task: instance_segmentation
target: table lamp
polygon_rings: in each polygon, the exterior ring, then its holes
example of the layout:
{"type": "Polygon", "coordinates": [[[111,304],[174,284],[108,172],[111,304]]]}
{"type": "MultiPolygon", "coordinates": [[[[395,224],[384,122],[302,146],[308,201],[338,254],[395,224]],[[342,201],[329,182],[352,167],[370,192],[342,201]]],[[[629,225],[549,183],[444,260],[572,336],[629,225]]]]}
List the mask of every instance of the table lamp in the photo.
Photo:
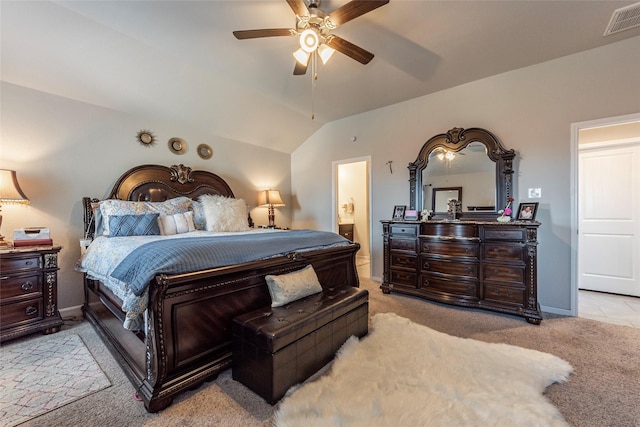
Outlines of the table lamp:
{"type": "MultiPolygon", "coordinates": [[[[16,172],[12,170],[4,169],[0,169],[0,230],[1,232],[2,216],[1,211],[2,205],[11,203],[22,204],[29,204],[30,202],[26,195],[22,191],[18,182],[16,172]]],[[[0,247],[9,245],[4,240],[4,236],[0,233],[0,247]]]]}
{"type": "Polygon", "coordinates": [[[284,207],[285,205],[281,198],[280,194],[278,190],[264,190],[259,193],[259,206],[264,206],[268,207],[268,214],[269,228],[275,228],[275,216],[274,207],[284,207]]]}

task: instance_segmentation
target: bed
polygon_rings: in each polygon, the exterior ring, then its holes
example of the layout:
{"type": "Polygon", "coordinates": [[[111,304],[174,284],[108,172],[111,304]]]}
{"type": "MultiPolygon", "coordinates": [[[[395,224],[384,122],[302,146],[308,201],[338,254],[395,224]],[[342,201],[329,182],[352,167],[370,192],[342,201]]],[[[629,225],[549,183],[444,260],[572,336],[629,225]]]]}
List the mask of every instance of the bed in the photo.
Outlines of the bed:
{"type": "MultiPolygon", "coordinates": [[[[220,372],[230,367],[232,362],[231,341],[231,325],[234,317],[271,304],[271,298],[265,280],[265,275],[282,275],[312,265],[323,288],[338,285],[359,286],[354,256],[359,248],[357,243],[346,241],[339,243],[283,252],[272,256],[225,265],[206,267],[200,266],[197,270],[177,273],[156,273],[145,287],[146,297],[142,327],[125,327],[130,312],[123,310],[123,297],[101,276],[79,267],[84,273],[85,291],[84,315],[92,324],[112,352],[135,387],[137,395],[149,412],[156,412],[169,406],[176,395],[199,386],[206,381],[215,379],[220,372]]],[[[169,167],[158,165],[143,165],[132,168],[119,177],[105,202],[114,201],[168,203],[185,197],[196,201],[206,194],[234,198],[232,190],[222,178],[211,172],[195,170],[181,164],[169,167]]],[[[104,238],[101,230],[96,231],[96,209],[98,200],[84,197],[84,235],[95,237],[83,258],[104,238]]],[[[175,243],[176,251],[182,251],[179,241],[200,239],[177,239],[184,236],[165,236],[175,243]]],[[[110,241],[124,241],[130,237],[119,237],[110,241]]],[[[249,215],[247,223],[252,223],[249,215]]]]}

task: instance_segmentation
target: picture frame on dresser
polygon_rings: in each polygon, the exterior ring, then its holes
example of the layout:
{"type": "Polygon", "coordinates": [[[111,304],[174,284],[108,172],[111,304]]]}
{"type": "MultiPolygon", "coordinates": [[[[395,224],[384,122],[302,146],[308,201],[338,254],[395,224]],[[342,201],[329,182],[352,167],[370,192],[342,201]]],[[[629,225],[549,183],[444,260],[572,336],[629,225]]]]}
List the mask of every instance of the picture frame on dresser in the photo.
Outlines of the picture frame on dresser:
{"type": "Polygon", "coordinates": [[[395,221],[400,221],[404,220],[404,218],[406,207],[405,205],[395,205],[394,208],[392,219],[395,221]]]}
{"type": "Polygon", "coordinates": [[[522,221],[534,221],[536,216],[538,206],[538,202],[529,202],[527,203],[520,203],[518,210],[517,220],[522,221]]]}

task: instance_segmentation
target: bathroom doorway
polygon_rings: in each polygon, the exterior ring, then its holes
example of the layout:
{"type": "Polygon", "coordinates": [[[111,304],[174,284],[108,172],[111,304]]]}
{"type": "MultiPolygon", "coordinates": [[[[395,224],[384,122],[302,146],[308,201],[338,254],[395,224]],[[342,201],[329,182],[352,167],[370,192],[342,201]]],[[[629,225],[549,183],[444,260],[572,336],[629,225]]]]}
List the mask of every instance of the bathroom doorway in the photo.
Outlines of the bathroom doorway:
{"type": "Polygon", "coordinates": [[[345,233],[352,229],[352,240],[361,246],[356,255],[356,261],[358,268],[358,273],[360,277],[370,278],[371,274],[370,263],[370,157],[333,162],[334,175],[334,195],[333,199],[334,225],[335,231],[345,233]]]}

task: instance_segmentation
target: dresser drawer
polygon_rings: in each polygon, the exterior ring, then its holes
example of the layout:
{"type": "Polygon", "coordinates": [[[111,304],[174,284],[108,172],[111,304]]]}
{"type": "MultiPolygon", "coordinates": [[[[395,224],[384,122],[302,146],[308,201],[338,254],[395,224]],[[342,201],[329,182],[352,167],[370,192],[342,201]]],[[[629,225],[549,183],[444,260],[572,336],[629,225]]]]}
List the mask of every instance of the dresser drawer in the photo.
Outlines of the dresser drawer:
{"type": "Polygon", "coordinates": [[[37,274],[18,276],[19,277],[13,276],[8,277],[4,276],[0,280],[0,299],[4,304],[9,299],[17,297],[26,297],[40,295],[42,294],[42,273],[37,274]]]}
{"type": "Polygon", "coordinates": [[[421,264],[421,268],[423,272],[429,272],[467,277],[478,278],[478,263],[464,263],[460,262],[439,260],[430,258],[423,258],[421,264]]]}
{"type": "Polygon", "coordinates": [[[392,253],[391,256],[391,268],[405,268],[415,270],[417,267],[417,256],[413,255],[402,254],[392,253]]]}
{"type": "Polygon", "coordinates": [[[445,243],[422,240],[421,243],[421,252],[427,254],[465,257],[478,258],[478,245],[476,244],[451,242],[445,243]]]}
{"type": "Polygon", "coordinates": [[[393,236],[418,237],[418,225],[394,224],[390,225],[390,234],[393,236]]]}
{"type": "Polygon", "coordinates": [[[43,302],[42,298],[32,300],[19,302],[8,305],[2,306],[2,310],[0,316],[0,329],[4,329],[8,327],[14,327],[19,324],[31,321],[43,320],[43,302]]]}
{"type": "Polygon", "coordinates": [[[390,250],[402,250],[407,251],[416,252],[417,240],[415,239],[399,239],[395,238],[390,240],[390,250]]]}
{"type": "Polygon", "coordinates": [[[496,244],[486,243],[484,246],[484,260],[496,260],[519,261],[523,261],[525,258],[525,246],[523,245],[512,244],[510,245],[502,243],[503,244],[496,244]]]}
{"type": "Polygon", "coordinates": [[[476,281],[451,280],[444,278],[435,277],[428,274],[421,274],[421,281],[420,285],[421,289],[443,295],[454,295],[472,298],[477,300],[478,296],[478,285],[476,281]]]}
{"type": "Polygon", "coordinates": [[[6,276],[7,272],[11,271],[29,269],[36,269],[41,268],[41,257],[38,255],[29,255],[25,256],[19,256],[8,258],[4,258],[0,259],[0,272],[2,272],[2,276],[6,276]]]}
{"type": "Polygon", "coordinates": [[[391,284],[397,284],[410,287],[417,288],[416,282],[417,278],[417,274],[408,272],[395,270],[391,270],[390,279],[391,284]]]}
{"type": "Polygon", "coordinates": [[[485,265],[483,269],[483,276],[485,280],[490,280],[506,282],[524,283],[524,267],[501,265],[485,265]]]}
{"type": "Polygon", "coordinates": [[[498,240],[502,241],[506,240],[515,241],[525,241],[525,229],[519,229],[510,228],[507,226],[502,227],[484,227],[484,240],[498,240]]]}
{"type": "Polygon", "coordinates": [[[495,284],[485,284],[484,300],[489,302],[492,301],[503,303],[515,304],[524,306],[525,298],[525,291],[524,287],[508,286],[503,286],[495,284]]]}

